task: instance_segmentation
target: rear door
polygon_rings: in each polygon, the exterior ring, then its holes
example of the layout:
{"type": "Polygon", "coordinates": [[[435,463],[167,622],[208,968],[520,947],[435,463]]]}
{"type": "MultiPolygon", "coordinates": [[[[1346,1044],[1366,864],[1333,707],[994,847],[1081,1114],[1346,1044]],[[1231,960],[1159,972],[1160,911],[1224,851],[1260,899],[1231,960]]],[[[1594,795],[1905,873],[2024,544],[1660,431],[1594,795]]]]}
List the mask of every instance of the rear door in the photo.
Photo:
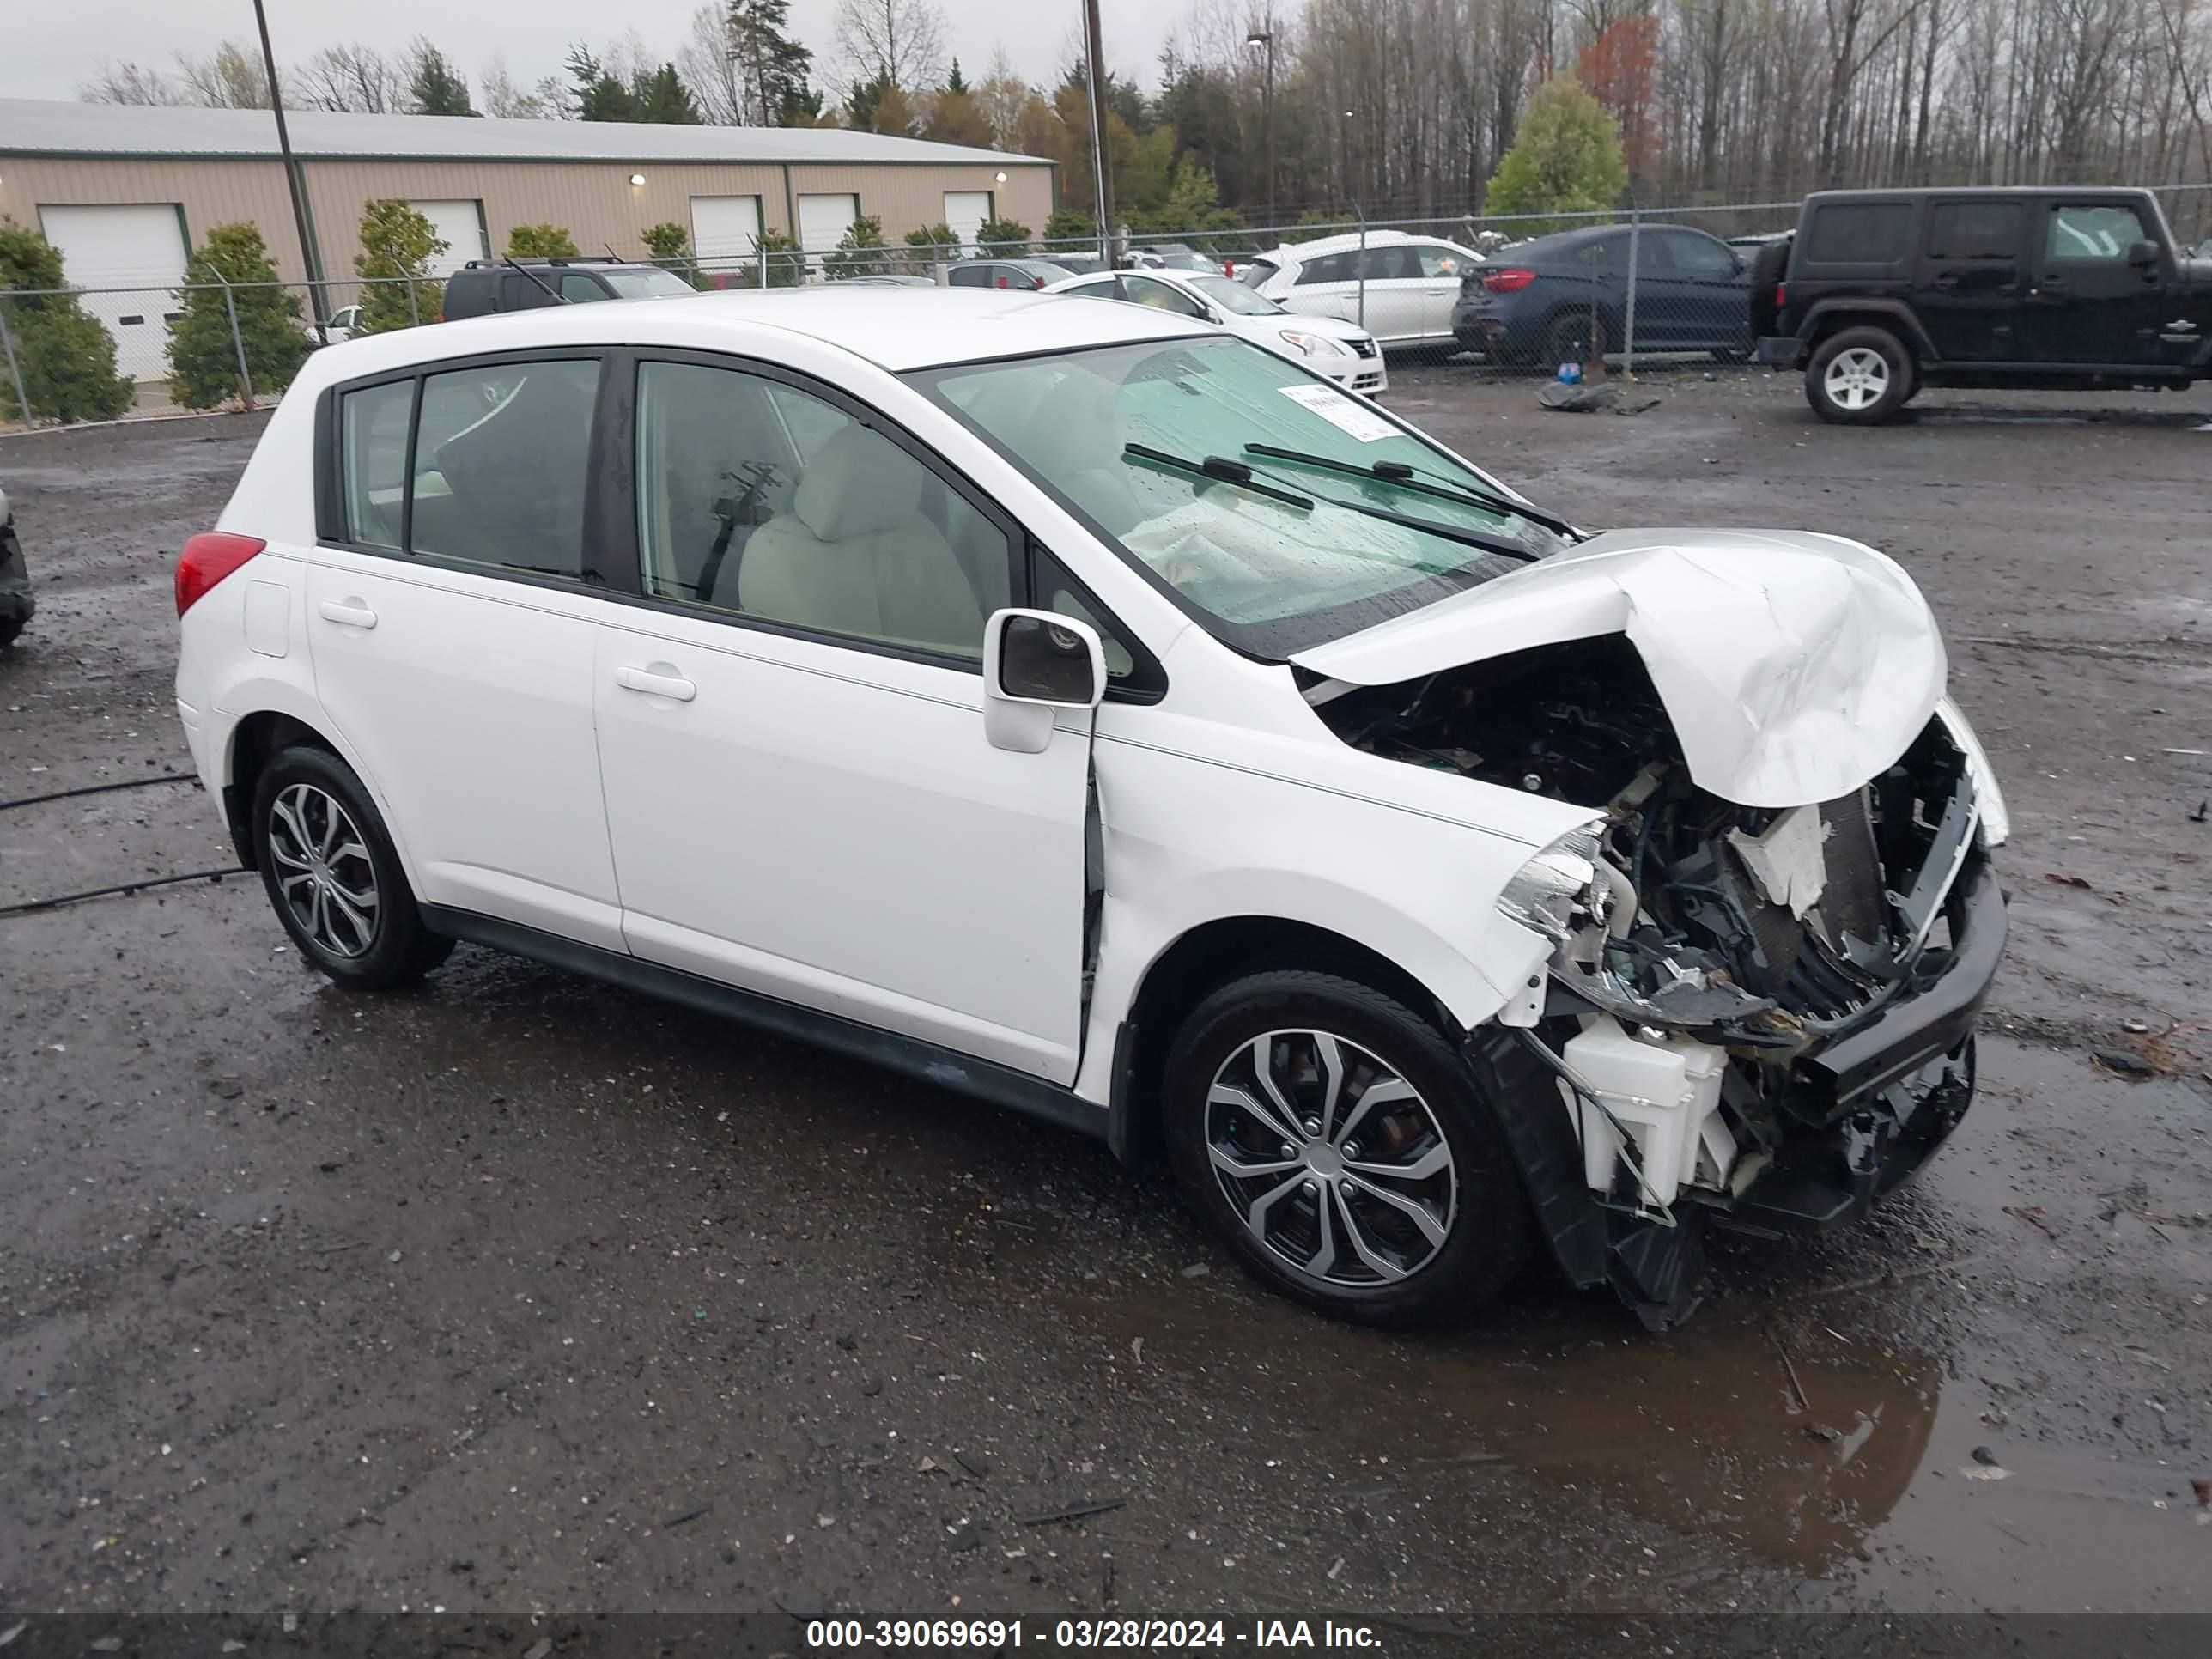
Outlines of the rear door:
{"type": "Polygon", "coordinates": [[[2163,244],[2137,204],[2123,198],[2104,202],[2077,198],[2040,204],[2033,278],[2027,305],[2028,337],[2024,355],[2032,361],[2079,366],[2148,366],[2175,362],[2160,336],[2175,313],[2171,262],[2163,244]],[[2159,245],[2159,256],[2148,264],[2136,264],[2128,255],[2142,241],[2159,245]]]}
{"type": "Polygon", "coordinates": [[[361,767],[413,866],[422,898],[617,950],[623,944],[592,722],[594,620],[600,608],[592,446],[601,367],[596,355],[568,353],[473,360],[336,389],[326,431],[318,544],[307,578],[307,630],[319,702],[361,767]]]}
{"type": "Polygon", "coordinates": [[[1937,197],[1928,204],[1912,305],[1939,356],[1948,362],[2013,363],[2023,358],[2021,324],[2030,207],[2021,198],[1967,196],[1948,199],[1937,197]]]}
{"type": "Polygon", "coordinates": [[[1358,255],[1358,270],[1364,274],[1364,295],[1355,287],[1350,308],[1341,314],[1362,324],[1386,344],[1412,345],[1427,339],[1431,332],[1426,320],[1426,291],[1430,284],[1415,249],[1407,243],[1371,246],[1358,255]]]}

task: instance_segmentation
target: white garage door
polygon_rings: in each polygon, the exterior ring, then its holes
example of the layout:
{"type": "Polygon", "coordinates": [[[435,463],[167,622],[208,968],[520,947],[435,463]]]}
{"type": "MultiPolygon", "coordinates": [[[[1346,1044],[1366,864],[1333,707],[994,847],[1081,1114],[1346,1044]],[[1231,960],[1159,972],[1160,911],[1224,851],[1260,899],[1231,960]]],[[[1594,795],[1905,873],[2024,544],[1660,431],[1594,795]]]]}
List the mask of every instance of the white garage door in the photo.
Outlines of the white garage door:
{"type": "Polygon", "coordinates": [[[183,299],[172,290],[185,279],[188,254],[179,208],[173,204],[40,207],[40,229],[63,256],[65,277],[72,286],[87,289],[123,289],[140,291],[87,294],[82,304],[116,340],[118,372],[137,381],[161,380],[168,372],[165,317],[179,310],[183,299]]]}
{"type": "Polygon", "coordinates": [[[944,193],[945,223],[951,229],[964,250],[974,251],[982,225],[994,216],[994,191],[947,191],[944,193]]]}
{"type": "Polygon", "coordinates": [[[800,194],[798,198],[801,247],[810,253],[834,250],[859,216],[859,196],[848,193],[800,194]]]}
{"type": "Polygon", "coordinates": [[[429,275],[442,279],[471,260],[488,258],[480,202],[474,200],[428,200],[408,204],[428,220],[437,235],[448,245],[446,252],[433,256],[428,264],[429,275]]]}
{"type": "Polygon", "coordinates": [[[729,265],[750,258],[756,250],[761,226],[761,204],[758,196],[695,197],[690,199],[693,248],[701,261],[729,265]]]}

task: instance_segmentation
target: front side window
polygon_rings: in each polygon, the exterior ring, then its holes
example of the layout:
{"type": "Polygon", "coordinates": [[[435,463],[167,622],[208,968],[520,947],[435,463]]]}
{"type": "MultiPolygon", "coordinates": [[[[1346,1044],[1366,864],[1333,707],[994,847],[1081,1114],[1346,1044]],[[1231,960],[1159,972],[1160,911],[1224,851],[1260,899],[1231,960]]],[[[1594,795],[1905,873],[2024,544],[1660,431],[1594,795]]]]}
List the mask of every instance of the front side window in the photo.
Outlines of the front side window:
{"type": "Polygon", "coordinates": [[[2054,261],[2123,262],[2133,243],[2149,240],[2135,210],[2124,206],[2068,204],[2055,207],[2051,212],[2046,257],[2054,261]]]}
{"type": "Polygon", "coordinates": [[[1705,236],[1688,232],[1662,233],[1656,238],[1668,257],[1674,270],[1705,276],[1732,275],[1737,268],[1736,257],[1726,246],[1705,236]]]}
{"type": "Polygon", "coordinates": [[[814,631],[980,662],[986,617],[1012,602],[1008,538],[990,520],[904,449],[828,402],[779,380],[736,369],[650,362],[638,369],[637,486],[641,577],[647,595],[814,631]]]}
{"type": "Polygon", "coordinates": [[[1496,489],[1459,462],[1359,399],[1242,340],[1229,338],[1135,344],[919,372],[908,377],[1097,527],[1117,550],[1238,647],[1277,659],[1492,579],[1561,544],[1551,532],[1508,513],[1415,490],[1370,471],[1376,462],[1397,462],[1446,491],[1496,489]],[[1303,463],[1261,453],[1257,445],[1313,458],[1303,463]],[[1236,481],[1245,467],[1256,490],[1236,481]]]}
{"type": "Polygon", "coordinates": [[[1273,301],[1252,292],[1242,281],[1216,274],[1192,275],[1188,283],[1225,313],[1239,315],[1282,315],[1284,308],[1273,301]]]}
{"type": "Polygon", "coordinates": [[[1439,279],[1458,280],[1473,258],[1457,247],[1432,244],[1423,244],[1415,248],[1422,277],[1431,280],[1439,279]]]}
{"type": "Polygon", "coordinates": [[[948,284],[954,286],[988,287],[993,267],[982,264],[968,262],[952,265],[948,273],[948,284]]]}
{"type": "Polygon", "coordinates": [[[617,298],[671,297],[688,295],[695,291],[691,285],[672,271],[663,270],[616,270],[600,273],[600,278],[617,298]]]}
{"type": "Polygon", "coordinates": [[[1152,278],[1133,276],[1125,280],[1128,297],[1141,305],[1190,318],[1201,318],[1206,313],[1200,303],[1172,285],[1152,278]]]}
{"type": "Polygon", "coordinates": [[[432,374],[423,381],[411,489],[410,550],[533,574],[579,578],[582,573],[584,499],[599,374],[597,362],[573,361],[493,365],[432,374]]]}

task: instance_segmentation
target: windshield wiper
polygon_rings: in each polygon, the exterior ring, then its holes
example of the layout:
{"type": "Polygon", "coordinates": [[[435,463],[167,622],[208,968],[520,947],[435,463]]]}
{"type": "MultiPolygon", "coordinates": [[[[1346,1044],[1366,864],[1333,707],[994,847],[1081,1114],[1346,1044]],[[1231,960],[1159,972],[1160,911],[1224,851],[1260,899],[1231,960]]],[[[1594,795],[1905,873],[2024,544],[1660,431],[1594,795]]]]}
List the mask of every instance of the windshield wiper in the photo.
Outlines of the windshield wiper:
{"type": "Polygon", "coordinates": [[[1407,491],[1470,505],[1503,514],[1520,517],[1567,538],[1578,539],[1571,526],[1556,517],[1508,498],[1467,484],[1429,481],[1416,476],[1416,469],[1408,463],[1388,459],[1364,465],[1262,443],[1247,443],[1245,452],[1352,477],[1376,479],[1407,491]]]}
{"type": "Polygon", "coordinates": [[[1503,537],[1401,513],[1366,502],[1324,495],[1317,499],[1334,507],[1431,535],[1497,556],[1532,562],[1543,556],[1539,551],[1503,537]]]}
{"type": "Polygon", "coordinates": [[[1316,504],[1312,498],[1256,481],[1252,468],[1243,463],[1213,454],[1195,461],[1139,442],[1126,443],[1124,454],[1152,465],[1233,485],[1304,512],[1310,512],[1316,504]]]}

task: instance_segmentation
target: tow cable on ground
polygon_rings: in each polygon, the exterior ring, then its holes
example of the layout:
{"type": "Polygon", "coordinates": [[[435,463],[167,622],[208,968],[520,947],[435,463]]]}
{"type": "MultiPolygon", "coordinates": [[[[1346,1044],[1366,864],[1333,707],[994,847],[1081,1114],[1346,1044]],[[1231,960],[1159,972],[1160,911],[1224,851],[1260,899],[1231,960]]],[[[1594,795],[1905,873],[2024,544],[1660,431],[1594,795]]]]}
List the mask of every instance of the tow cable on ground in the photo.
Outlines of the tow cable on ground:
{"type": "MultiPolygon", "coordinates": [[[[33,913],[104,896],[133,895],[146,889],[205,880],[217,882],[234,874],[250,873],[245,866],[235,866],[224,868],[148,878],[65,895],[0,906],[0,917],[33,913]]],[[[164,774],[149,777],[118,781],[60,791],[0,803],[0,811],[86,796],[165,783],[198,783],[195,774],[164,774]]]]}

